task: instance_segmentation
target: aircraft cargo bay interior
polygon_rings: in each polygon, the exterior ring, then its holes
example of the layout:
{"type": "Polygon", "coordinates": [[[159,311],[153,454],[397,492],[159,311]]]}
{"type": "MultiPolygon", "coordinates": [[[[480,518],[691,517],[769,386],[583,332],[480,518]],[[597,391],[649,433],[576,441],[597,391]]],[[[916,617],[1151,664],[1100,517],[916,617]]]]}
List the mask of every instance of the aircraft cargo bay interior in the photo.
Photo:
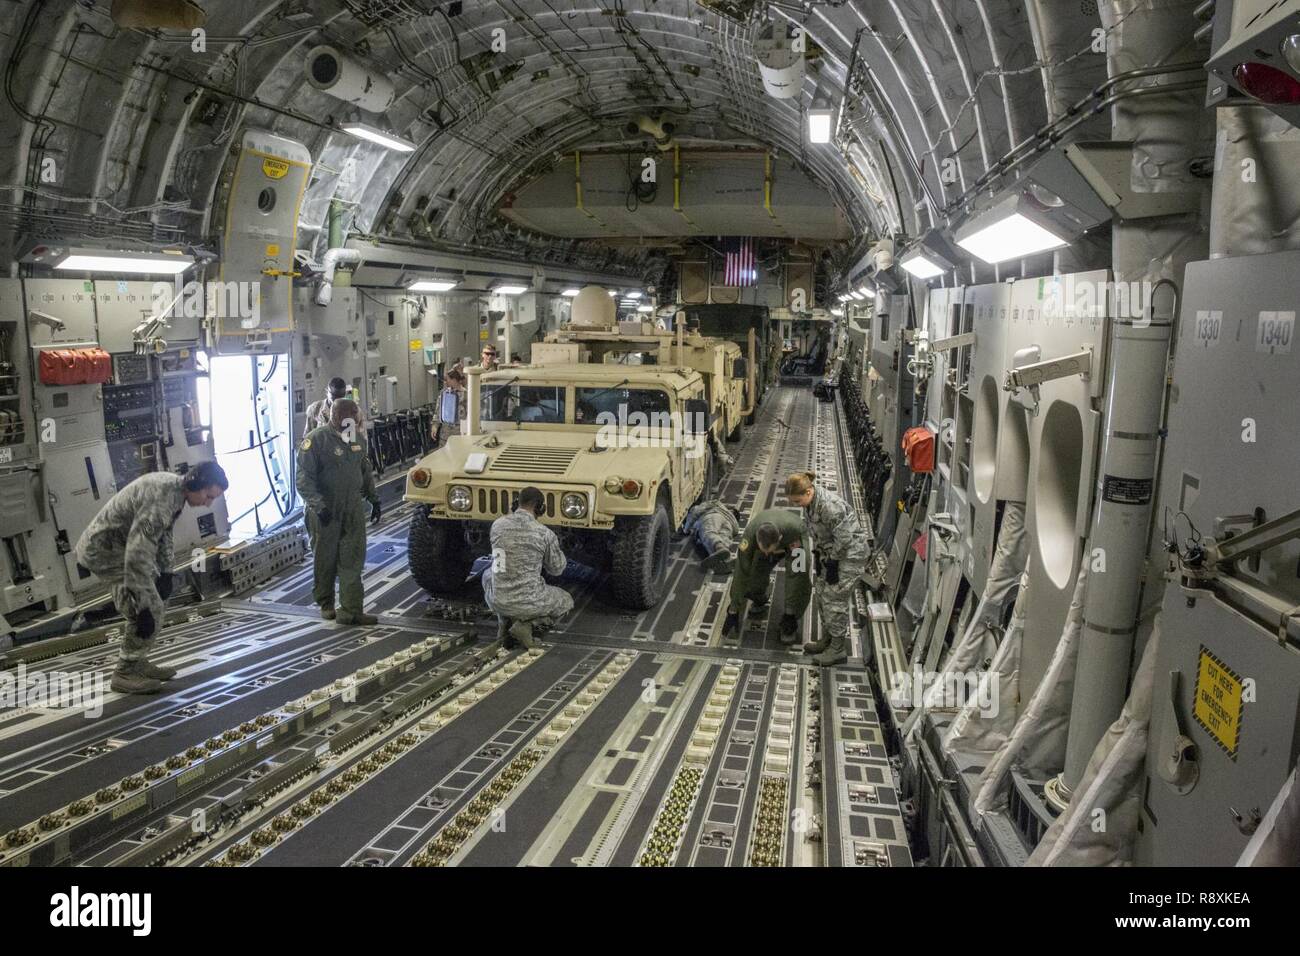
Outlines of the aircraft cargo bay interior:
{"type": "MultiPolygon", "coordinates": [[[[1292,349],[1300,273],[1300,4],[1270,0],[595,0],[566,4],[529,0],[13,0],[0,8],[0,117],[0,868],[835,868],[893,892],[881,873],[984,868],[1244,868],[1300,864],[1300,496],[1295,483],[1300,351],[1292,349]]],[[[1235,898],[1206,901],[1205,917],[1228,917],[1235,898]]]]}

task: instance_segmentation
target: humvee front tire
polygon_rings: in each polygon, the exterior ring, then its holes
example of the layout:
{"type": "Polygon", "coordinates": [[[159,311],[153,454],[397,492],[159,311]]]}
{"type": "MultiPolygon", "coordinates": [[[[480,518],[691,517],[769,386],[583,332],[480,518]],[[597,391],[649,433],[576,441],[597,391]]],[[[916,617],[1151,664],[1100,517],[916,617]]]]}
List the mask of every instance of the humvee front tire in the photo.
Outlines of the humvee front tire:
{"type": "Polygon", "coordinates": [[[666,502],[660,500],[652,515],[620,518],[612,546],[611,580],[616,601],[623,607],[636,610],[644,610],[654,607],[662,597],[666,582],[666,571],[671,538],[671,523],[666,502]]]}
{"type": "Polygon", "coordinates": [[[428,506],[419,506],[413,514],[408,535],[408,565],[411,575],[422,588],[434,595],[454,595],[462,591],[474,559],[465,540],[461,523],[457,521],[430,520],[428,506]]]}

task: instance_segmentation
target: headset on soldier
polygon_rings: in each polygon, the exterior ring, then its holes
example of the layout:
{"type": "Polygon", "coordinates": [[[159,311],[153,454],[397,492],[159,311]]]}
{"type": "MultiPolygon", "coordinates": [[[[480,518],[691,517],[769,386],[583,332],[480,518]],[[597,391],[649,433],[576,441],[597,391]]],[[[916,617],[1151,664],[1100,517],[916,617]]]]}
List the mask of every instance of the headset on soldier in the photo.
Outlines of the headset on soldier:
{"type": "Polygon", "coordinates": [[[545,498],[542,492],[535,487],[527,486],[520,493],[517,507],[529,510],[539,519],[546,511],[545,498]]]}

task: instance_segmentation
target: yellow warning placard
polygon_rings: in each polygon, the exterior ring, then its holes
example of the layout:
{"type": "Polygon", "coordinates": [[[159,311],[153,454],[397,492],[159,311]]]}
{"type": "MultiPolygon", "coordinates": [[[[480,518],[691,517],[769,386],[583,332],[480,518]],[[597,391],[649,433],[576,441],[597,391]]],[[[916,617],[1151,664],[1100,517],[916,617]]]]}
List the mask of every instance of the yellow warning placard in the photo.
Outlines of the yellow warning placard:
{"type": "Polygon", "coordinates": [[[279,160],[266,157],[262,158],[262,171],[269,178],[278,180],[286,176],[290,168],[290,163],[279,160]]]}
{"type": "Polygon", "coordinates": [[[418,339],[410,340],[409,346],[411,351],[420,351],[423,347],[422,340],[418,339]]]}
{"type": "Polygon", "coordinates": [[[1197,722],[1216,740],[1229,756],[1235,760],[1240,741],[1243,687],[1243,680],[1214,654],[1202,645],[1200,652],[1197,679],[1194,694],[1194,716],[1197,722]]]}

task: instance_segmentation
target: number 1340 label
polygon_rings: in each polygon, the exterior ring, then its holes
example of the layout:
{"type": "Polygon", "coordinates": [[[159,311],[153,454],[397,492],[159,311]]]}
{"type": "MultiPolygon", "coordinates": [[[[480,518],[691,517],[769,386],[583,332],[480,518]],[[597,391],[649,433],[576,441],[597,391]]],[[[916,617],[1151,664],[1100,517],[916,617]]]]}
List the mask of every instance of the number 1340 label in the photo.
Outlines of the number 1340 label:
{"type": "Polygon", "coordinates": [[[1295,311],[1275,312],[1259,312],[1255,347],[1257,352],[1264,352],[1272,354],[1288,354],[1291,350],[1295,321],[1295,311]]]}

